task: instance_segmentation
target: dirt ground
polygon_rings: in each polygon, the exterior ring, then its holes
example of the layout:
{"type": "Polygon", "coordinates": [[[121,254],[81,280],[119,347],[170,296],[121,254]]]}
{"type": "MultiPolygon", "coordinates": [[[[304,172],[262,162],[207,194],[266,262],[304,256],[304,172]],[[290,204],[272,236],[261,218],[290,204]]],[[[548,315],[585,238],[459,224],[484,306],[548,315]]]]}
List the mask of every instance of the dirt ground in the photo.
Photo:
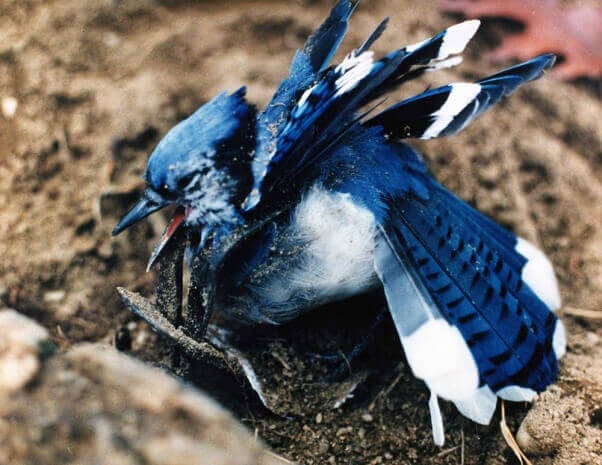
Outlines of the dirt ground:
{"type": "MultiPolygon", "coordinates": [[[[145,273],[146,260],[166,221],[161,215],[112,240],[110,230],[143,188],[141,176],[149,151],[170,127],[221,90],[247,85],[249,99],[263,105],[286,73],[293,53],[326,15],[333,1],[201,1],[119,0],[69,1],[0,0],[0,95],[5,113],[0,119],[0,292],[2,306],[13,308],[45,325],[61,352],[83,342],[113,342],[116,334],[132,334],[131,354],[155,364],[164,362],[164,344],[124,308],[115,291],[117,284],[152,296],[154,275],[145,273]]],[[[544,248],[556,267],[565,304],[560,314],[567,326],[569,346],[558,381],[534,405],[509,405],[507,419],[514,432],[525,419],[518,438],[535,465],[602,464],[602,83],[598,81],[561,82],[545,78],[522,89],[454,138],[417,144],[438,178],[449,188],[498,221],[544,248]]],[[[284,459],[304,464],[493,464],[517,463],[498,429],[499,411],[490,427],[479,427],[461,417],[451,405],[443,405],[447,438],[444,449],[432,445],[425,388],[412,378],[387,320],[379,329],[374,341],[353,368],[353,379],[359,383],[352,398],[339,408],[324,400],[324,380],[333,367],[314,359],[308,352],[345,351],[379,309],[379,296],[336,306],[278,330],[260,328],[253,331],[251,356],[260,376],[276,397],[276,412],[266,410],[240,380],[198,365],[188,379],[214,396],[284,459]]],[[[452,24],[456,18],[438,13],[436,1],[365,0],[355,14],[342,51],[358,45],[385,15],[391,18],[387,32],[374,46],[378,54],[424,38],[452,24]]],[[[427,77],[402,89],[398,95],[408,95],[430,85],[491,74],[496,69],[479,57],[494,46],[506,24],[493,21],[483,27],[458,68],[427,77]]]]}

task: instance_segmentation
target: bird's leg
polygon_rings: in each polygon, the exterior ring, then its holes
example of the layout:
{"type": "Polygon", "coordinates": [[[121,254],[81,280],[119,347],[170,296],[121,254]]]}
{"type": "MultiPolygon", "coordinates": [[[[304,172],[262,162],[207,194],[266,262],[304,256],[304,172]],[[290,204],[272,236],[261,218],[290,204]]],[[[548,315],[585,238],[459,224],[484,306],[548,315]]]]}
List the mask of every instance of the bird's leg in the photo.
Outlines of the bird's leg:
{"type": "Polygon", "coordinates": [[[134,313],[145,321],[156,331],[164,336],[171,337],[176,329],[180,325],[182,317],[181,313],[182,307],[182,271],[184,250],[186,243],[184,233],[176,232],[171,240],[166,244],[158,261],[157,295],[155,304],[135,293],[118,288],[119,293],[126,306],[134,313]]]}
{"type": "Polygon", "coordinates": [[[346,373],[351,374],[351,365],[356,358],[366,350],[369,345],[373,340],[375,331],[383,322],[389,309],[385,306],[379,310],[375,318],[369,328],[367,334],[357,343],[333,372],[328,375],[329,380],[341,380],[346,373]]]}
{"type": "MultiPolygon", "coordinates": [[[[224,360],[223,355],[211,345],[204,342],[198,342],[187,335],[181,328],[177,328],[163,315],[162,311],[147,299],[136,293],[120,287],[117,290],[123,302],[131,311],[142,319],[157,333],[171,341],[189,357],[194,360],[224,360]]],[[[226,363],[214,363],[213,364],[222,367],[226,363]]]]}
{"type": "MultiPolygon", "coordinates": [[[[177,353],[183,353],[189,360],[205,362],[220,369],[232,370],[223,353],[210,344],[194,336],[205,333],[192,327],[190,320],[194,320],[197,314],[206,314],[201,306],[187,316],[184,326],[180,326],[182,322],[182,306],[183,284],[182,280],[183,254],[185,246],[185,241],[183,236],[170,241],[163,252],[159,262],[156,305],[139,294],[123,288],[118,288],[118,292],[126,307],[143,320],[156,332],[174,344],[177,351],[173,353],[172,368],[182,375],[186,370],[187,363],[179,357],[177,353]]],[[[192,300],[197,301],[203,290],[199,286],[200,294],[191,289],[192,300]]],[[[189,296],[189,309],[197,304],[191,303],[189,296]]],[[[197,276],[193,281],[197,282],[202,278],[197,276]]],[[[212,279],[206,282],[212,284],[212,279]]]]}
{"type": "Polygon", "coordinates": [[[332,381],[339,380],[344,377],[345,374],[351,372],[351,365],[356,358],[363,353],[372,341],[374,335],[374,331],[381,325],[384,320],[388,310],[385,305],[377,314],[364,337],[356,344],[354,346],[351,351],[346,354],[341,352],[342,353],[324,355],[320,354],[311,354],[312,357],[330,363],[338,363],[337,367],[327,376],[327,381],[332,381]]]}
{"type": "MultiPolygon", "coordinates": [[[[146,322],[154,331],[171,340],[192,360],[204,360],[214,365],[224,366],[228,365],[223,354],[207,342],[203,342],[212,312],[218,273],[223,262],[239,240],[255,232],[263,223],[258,223],[250,227],[244,227],[234,232],[218,246],[206,249],[194,258],[191,269],[191,281],[188,292],[188,303],[185,318],[182,318],[182,308],[183,286],[182,277],[184,249],[186,245],[185,232],[176,231],[164,247],[158,260],[159,268],[156,305],[137,293],[122,288],[116,289],[127,308],[146,322]]],[[[265,221],[270,221],[283,212],[279,211],[268,217],[265,221]]]]}
{"type": "Polygon", "coordinates": [[[216,267],[202,255],[195,258],[192,264],[191,271],[191,278],[188,295],[187,315],[185,325],[186,332],[195,340],[202,340],[205,336],[213,308],[213,300],[215,292],[216,272],[216,267]]]}
{"type": "Polygon", "coordinates": [[[185,242],[183,237],[176,237],[166,245],[158,262],[159,269],[157,283],[157,292],[156,303],[153,303],[139,294],[123,288],[116,289],[127,308],[147,323],[156,332],[179,344],[184,335],[178,327],[181,321],[182,295],[182,265],[185,242]]]}
{"type": "Polygon", "coordinates": [[[186,241],[183,232],[177,231],[174,236],[166,245],[158,261],[157,295],[156,300],[156,305],[168,321],[176,328],[182,324],[183,271],[183,258],[186,241]]]}
{"type": "Polygon", "coordinates": [[[236,248],[237,244],[255,233],[268,222],[274,219],[284,211],[280,210],[273,213],[262,220],[248,225],[243,225],[235,229],[226,237],[221,238],[194,258],[191,269],[191,280],[188,295],[187,315],[185,325],[186,332],[193,338],[199,340],[204,339],[214,307],[214,301],[218,275],[224,262],[232,251],[236,248]]]}

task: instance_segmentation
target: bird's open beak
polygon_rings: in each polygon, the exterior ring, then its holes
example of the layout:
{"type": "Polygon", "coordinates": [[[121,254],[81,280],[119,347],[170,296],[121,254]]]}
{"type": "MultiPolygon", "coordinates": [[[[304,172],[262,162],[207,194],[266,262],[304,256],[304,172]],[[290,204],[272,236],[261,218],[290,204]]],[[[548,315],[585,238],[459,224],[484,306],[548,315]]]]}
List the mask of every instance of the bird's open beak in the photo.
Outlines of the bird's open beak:
{"type": "MultiPolygon", "coordinates": [[[[151,189],[147,189],[136,205],[133,206],[119,222],[112,231],[113,236],[117,235],[130,226],[134,224],[160,209],[172,204],[164,199],[151,189]]],[[[182,207],[178,207],[160,240],[154,249],[147,266],[147,272],[159,257],[161,252],[170,239],[186,217],[186,209],[182,207]]]]}
{"type": "Polygon", "coordinates": [[[186,210],[182,207],[178,207],[163,234],[159,242],[155,247],[148,262],[146,270],[148,272],[151,268],[157,259],[160,255],[165,246],[181,224],[185,220],[186,216],[186,210]]]}
{"type": "Polygon", "coordinates": [[[112,234],[114,236],[120,233],[125,229],[134,224],[158,210],[170,204],[171,202],[165,200],[152,190],[147,189],[144,193],[142,197],[134,207],[126,213],[126,214],[113,229],[112,234]]]}

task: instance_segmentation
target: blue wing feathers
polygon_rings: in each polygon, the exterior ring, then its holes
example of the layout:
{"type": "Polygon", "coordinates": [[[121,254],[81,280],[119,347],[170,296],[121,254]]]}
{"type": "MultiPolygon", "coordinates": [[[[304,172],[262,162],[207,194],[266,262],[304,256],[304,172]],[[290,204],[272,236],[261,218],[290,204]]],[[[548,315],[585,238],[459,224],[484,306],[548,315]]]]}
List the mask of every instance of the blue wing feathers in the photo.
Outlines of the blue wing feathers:
{"type": "Polygon", "coordinates": [[[555,57],[548,54],[509,68],[489,77],[475,82],[472,86],[465,84],[448,85],[429,90],[391,106],[364,123],[368,126],[380,125],[384,127],[387,134],[397,138],[405,138],[409,137],[424,138],[441,137],[457,133],[478,116],[500,100],[504,96],[513,92],[519,85],[540,77],[544,70],[552,66],[555,57]],[[447,119],[439,130],[431,130],[441,117],[447,119]],[[456,105],[449,104],[455,100],[456,105]]]}
{"type": "Polygon", "coordinates": [[[375,29],[363,43],[358,49],[357,54],[360,54],[369,49],[376,40],[378,40],[387,27],[390,18],[385,18],[375,29]]]}
{"type": "Polygon", "coordinates": [[[290,111],[300,90],[305,89],[310,86],[317,76],[328,64],[341,42],[347,30],[349,18],[357,5],[357,1],[340,0],[332,10],[330,15],[314,34],[308,38],[303,49],[296,52],[291,64],[289,76],[281,83],[270,102],[258,117],[256,154],[252,167],[256,190],[259,185],[259,180],[264,176],[265,168],[273,151],[278,137],[288,120],[290,111]]]}
{"type": "Polygon", "coordinates": [[[317,154],[323,154],[326,147],[331,146],[333,141],[339,139],[344,132],[358,123],[355,111],[364,97],[384,80],[397,65],[402,56],[397,55],[381,60],[371,68],[368,75],[361,79],[363,85],[354,88],[341,95],[338,79],[345,73],[340,69],[331,69],[304,97],[291,112],[290,118],[283,129],[264,175],[260,181],[262,194],[268,192],[278,185],[290,183],[297,173],[302,171],[306,166],[321,161],[316,159],[317,154]]]}
{"type": "MultiPolygon", "coordinates": [[[[244,205],[245,210],[253,209],[267,192],[277,192],[282,185],[298,184],[307,164],[319,164],[327,159],[329,151],[348,129],[358,123],[358,109],[406,80],[427,71],[456,64],[460,61],[454,55],[461,52],[478,27],[478,21],[468,21],[455,25],[420,43],[399,49],[374,62],[367,50],[386,28],[387,20],[383,21],[356,51],[351,53],[342,64],[334,68],[326,68],[347,30],[349,19],[358,2],[339,0],[322,26],[308,40],[302,50],[295,55],[289,77],[281,84],[272,101],[258,118],[257,133],[257,148],[253,165],[254,186],[244,205]]],[[[388,136],[397,138],[414,137],[430,138],[454,134],[462,129],[479,115],[521,84],[537,78],[553,64],[554,56],[548,54],[509,68],[472,84],[454,84],[431,90],[392,106],[370,118],[364,117],[361,122],[365,127],[380,126],[388,136]]]]}
{"type": "Polygon", "coordinates": [[[383,82],[369,95],[368,99],[374,99],[392,90],[408,80],[444,65],[441,63],[452,55],[460,53],[477,29],[479,22],[473,20],[455,25],[418,44],[407,46],[394,52],[402,57],[397,66],[383,82]],[[453,45],[443,46],[446,40],[451,41],[453,45]]]}
{"type": "Polygon", "coordinates": [[[348,28],[348,20],[359,3],[358,1],[340,0],[331,11],[330,15],[313,35],[309,37],[304,46],[303,51],[309,58],[315,73],[324,70],[328,65],[332,57],[336,52],[348,28]]]}
{"type": "MultiPolygon", "coordinates": [[[[460,52],[476,29],[477,22],[469,21],[455,26],[420,44],[397,50],[374,63],[366,50],[380,35],[386,26],[386,19],[377,27],[360,48],[351,53],[341,65],[321,73],[317,82],[305,92],[295,107],[288,111],[286,123],[279,127],[278,135],[260,146],[254,167],[255,179],[254,191],[245,207],[248,211],[258,203],[263,193],[274,189],[276,183],[287,182],[310,161],[316,163],[316,154],[324,154],[324,148],[330,146],[334,140],[340,137],[340,132],[356,121],[354,114],[362,106],[382,94],[385,89],[390,89],[400,77],[416,66],[426,66],[430,63],[446,59],[451,54],[460,52]],[[451,37],[446,46],[446,39],[451,37]]],[[[322,52],[318,42],[323,42],[333,47],[338,46],[338,42],[332,40],[332,24],[347,23],[347,12],[351,12],[352,8],[345,9],[346,2],[339,2],[332,13],[333,21],[328,27],[322,28],[309,40],[308,53],[325,58],[331,56],[322,52]]],[[[310,55],[309,62],[316,61],[310,55]]],[[[309,56],[302,51],[301,56],[309,56]]],[[[330,46],[324,45],[325,50],[330,46]]]]}
{"type": "MultiPolygon", "coordinates": [[[[542,76],[545,70],[550,69],[554,64],[557,57],[553,54],[550,53],[541,55],[530,60],[526,61],[505,69],[493,75],[476,82],[485,83],[492,80],[496,80],[502,78],[517,76],[521,77],[522,82],[527,82],[537,79],[542,76]]],[[[511,90],[507,92],[508,94],[511,90]]]]}
{"type": "Polygon", "coordinates": [[[430,200],[434,208],[442,212],[448,212],[453,210],[453,215],[449,215],[448,221],[457,220],[476,237],[488,238],[488,240],[507,265],[508,265],[519,274],[526,262],[525,258],[516,252],[517,237],[509,231],[459,198],[436,181],[427,170],[425,165],[416,151],[406,144],[398,143],[389,145],[395,148],[393,156],[402,157],[404,166],[411,175],[404,178],[410,177],[423,186],[420,192],[428,193],[419,197],[430,200]]]}

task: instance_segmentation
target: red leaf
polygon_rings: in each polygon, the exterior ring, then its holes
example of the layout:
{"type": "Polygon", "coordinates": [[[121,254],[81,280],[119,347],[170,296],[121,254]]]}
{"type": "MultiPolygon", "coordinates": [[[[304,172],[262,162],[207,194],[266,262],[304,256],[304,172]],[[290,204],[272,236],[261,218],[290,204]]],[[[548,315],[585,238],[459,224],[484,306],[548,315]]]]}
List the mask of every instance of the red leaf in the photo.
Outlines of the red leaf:
{"type": "Polygon", "coordinates": [[[519,21],[525,25],[524,31],[507,37],[488,57],[493,61],[502,61],[514,58],[526,60],[540,53],[553,52],[563,56],[564,61],[555,67],[552,72],[557,78],[568,80],[583,76],[594,78],[602,76],[602,8],[594,5],[581,5],[569,7],[562,7],[557,0],[442,0],[441,9],[447,12],[459,12],[470,18],[483,17],[503,17],[519,21]]]}

